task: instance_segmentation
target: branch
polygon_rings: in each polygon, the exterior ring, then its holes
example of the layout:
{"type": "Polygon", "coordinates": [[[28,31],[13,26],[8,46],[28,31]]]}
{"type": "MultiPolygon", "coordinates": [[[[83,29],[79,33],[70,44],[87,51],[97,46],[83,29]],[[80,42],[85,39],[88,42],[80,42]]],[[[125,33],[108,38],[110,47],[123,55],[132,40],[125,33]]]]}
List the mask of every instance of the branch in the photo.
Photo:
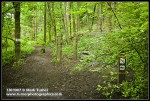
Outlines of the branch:
{"type": "Polygon", "coordinates": [[[107,3],[111,9],[113,13],[117,20],[118,24],[121,30],[122,28],[116,15],[110,4],[107,2],[107,3]]]}
{"type": "Polygon", "coordinates": [[[63,15],[64,17],[62,10],[62,5],[60,1],[60,11],[62,18],[63,26],[65,30],[66,33],[66,31],[65,26],[66,28],[65,24],[65,21],[63,15]]]}
{"type": "Polygon", "coordinates": [[[3,36],[1,37],[9,39],[12,40],[15,44],[15,40],[11,38],[3,36]]]}
{"type": "Polygon", "coordinates": [[[2,12],[2,16],[3,15],[10,10],[16,7],[19,3],[15,5],[13,4],[14,5],[6,10],[7,11],[2,12]]]}
{"type": "MultiPolygon", "coordinates": [[[[134,43],[128,39],[127,40],[132,43],[130,44],[131,46],[137,53],[140,58],[140,59],[144,64],[144,61],[141,55],[137,49],[132,45],[134,43]]],[[[121,30],[122,28],[117,17],[110,4],[107,2],[107,3],[110,7],[113,13],[116,18],[120,28],[121,30]]]]}
{"type": "Polygon", "coordinates": [[[127,40],[132,43],[130,44],[131,46],[137,53],[140,58],[140,59],[144,64],[144,61],[141,55],[137,49],[132,45],[133,43],[133,41],[127,40]]]}
{"type": "Polygon", "coordinates": [[[92,28],[94,21],[94,17],[97,4],[94,5],[93,16],[92,23],[90,29],[91,32],[92,28]]]}

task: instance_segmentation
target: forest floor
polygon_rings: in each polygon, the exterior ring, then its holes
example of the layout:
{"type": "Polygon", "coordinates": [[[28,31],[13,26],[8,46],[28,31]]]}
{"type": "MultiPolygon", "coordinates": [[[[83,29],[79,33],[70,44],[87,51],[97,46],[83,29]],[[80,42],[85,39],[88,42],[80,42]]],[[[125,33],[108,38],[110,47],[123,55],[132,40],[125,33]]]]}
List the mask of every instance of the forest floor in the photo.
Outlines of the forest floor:
{"type": "Polygon", "coordinates": [[[78,72],[72,72],[71,69],[74,65],[78,63],[80,61],[70,60],[69,62],[63,61],[62,64],[54,62],[51,62],[51,55],[50,48],[46,48],[46,52],[44,53],[40,53],[41,46],[36,46],[33,54],[29,56],[25,59],[25,64],[23,64],[19,70],[15,70],[11,67],[7,66],[3,68],[2,73],[2,81],[3,79],[2,86],[2,94],[3,94],[2,98],[5,99],[103,99],[103,95],[96,91],[97,85],[101,83],[102,79],[101,74],[97,72],[92,72],[86,69],[82,71],[78,72]],[[42,89],[48,89],[48,93],[58,93],[61,95],[55,96],[54,95],[48,96],[20,96],[22,97],[16,96],[6,96],[6,89],[10,89],[8,88],[15,88],[28,89],[26,88],[33,89],[37,89],[35,88],[42,89]]]}

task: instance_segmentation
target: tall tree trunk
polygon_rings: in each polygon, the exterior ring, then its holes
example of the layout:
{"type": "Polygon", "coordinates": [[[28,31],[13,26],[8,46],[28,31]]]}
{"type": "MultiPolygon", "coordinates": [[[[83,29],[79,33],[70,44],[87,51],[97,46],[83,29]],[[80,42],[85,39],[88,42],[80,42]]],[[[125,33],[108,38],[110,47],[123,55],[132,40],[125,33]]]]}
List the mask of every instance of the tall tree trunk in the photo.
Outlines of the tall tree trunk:
{"type": "MultiPolygon", "coordinates": [[[[75,18],[75,14],[72,15],[73,25],[73,32],[75,36],[76,31],[76,27],[75,18]]],[[[72,5],[74,4],[73,2],[72,5]]],[[[74,10],[73,9],[73,11],[74,11],[74,10]]]]}
{"type": "Polygon", "coordinates": [[[86,2],[86,25],[88,26],[89,25],[88,22],[89,19],[88,14],[88,6],[86,2]]]}
{"type": "Polygon", "coordinates": [[[72,6],[72,2],[70,2],[70,38],[72,35],[72,22],[71,24],[72,20],[72,16],[71,12],[72,6]]]}
{"type": "MultiPolygon", "coordinates": [[[[74,32],[73,37],[73,57],[76,61],[77,57],[77,32],[76,34],[78,26],[76,23],[76,19],[75,14],[72,14],[73,26],[73,34],[74,32]]],[[[74,7],[73,4],[75,3],[72,3],[72,7],[74,7]]],[[[75,11],[73,8],[71,9],[74,11],[75,11]]]]}
{"type": "MultiPolygon", "coordinates": [[[[77,19],[77,32],[81,31],[80,30],[80,14],[78,14],[77,19]]],[[[80,9],[80,5],[78,1],[77,4],[78,9],[80,9]]]]}
{"type": "Polygon", "coordinates": [[[63,27],[65,34],[66,32],[66,26],[65,28],[66,23],[65,25],[65,20],[64,15],[62,9],[62,3],[60,1],[60,12],[61,16],[62,20],[61,18],[63,24],[62,29],[63,27]]]}
{"type": "Polygon", "coordinates": [[[37,28],[37,9],[35,5],[34,10],[34,14],[35,12],[34,19],[34,40],[36,40],[37,28]]]}
{"type": "Polygon", "coordinates": [[[16,62],[18,62],[20,58],[20,2],[13,2],[13,5],[15,9],[15,40],[16,38],[15,43],[15,58],[16,62]],[[17,6],[16,7],[16,5],[17,5],[17,6]]]}
{"type": "Polygon", "coordinates": [[[108,2],[110,6],[107,5],[107,10],[109,13],[107,19],[108,23],[107,21],[108,25],[108,32],[111,32],[112,30],[112,14],[110,13],[111,11],[112,2],[108,2]]]}
{"type": "Polygon", "coordinates": [[[96,3],[95,3],[93,11],[93,18],[92,16],[93,20],[92,18],[92,23],[90,27],[90,31],[91,31],[94,23],[94,17],[96,9],[96,3]]]}
{"type": "Polygon", "coordinates": [[[52,14],[51,9],[50,3],[47,3],[49,16],[49,25],[48,23],[49,29],[49,42],[51,42],[51,31],[53,23],[52,18],[51,12],[52,14]]]}
{"type": "MultiPolygon", "coordinates": [[[[116,21],[114,16],[112,16],[113,21],[112,25],[112,29],[114,29],[116,25],[116,21]]],[[[115,11],[115,3],[117,2],[112,2],[112,10],[115,11]]]]}
{"type": "Polygon", "coordinates": [[[100,2],[99,7],[99,29],[102,33],[102,4],[100,2]]]}
{"type": "Polygon", "coordinates": [[[52,17],[53,21],[53,24],[54,28],[53,26],[54,31],[55,43],[57,43],[57,37],[56,26],[55,15],[54,2],[52,4],[52,11],[53,11],[52,15],[53,13],[52,17]]]}
{"type": "Polygon", "coordinates": [[[62,41],[61,43],[62,39],[62,34],[61,34],[57,36],[57,61],[60,62],[62,61],[62,41]]]}
{"type": "Polygon", "coordinates": [[[44,8],[44,41],[46,44],[46,3],[45,1],[44,8]]]}
{"type": "Polygon", "coordinates": [[[65,24],[66,34],[66,38],[68,44],[69,42],[69,3],[67,2],[65,2],[65,24]]]}
{"type": "Polygon", "coordinates": [[[79,36],[75,35],[73,41],[73,56],[76,61],[77,59],[77,37],[79,36]]]}
{"type": "Polygon", "coordinates": [[[61,63],[62,59],[62,37],[63,33],[62,35],[62,30],[63,28],[65,32],[65,15],[64,17],[65,13],[64,15],[62,9],[62,4],[60,1],[60,19],[61,17],[60,21],[61,25],[60,23],[60,34],[57,35],[57,40],[56,47],[57,51],[56,49],[57,53],[56,52],[57,56],[57,61],[61,63]]]}

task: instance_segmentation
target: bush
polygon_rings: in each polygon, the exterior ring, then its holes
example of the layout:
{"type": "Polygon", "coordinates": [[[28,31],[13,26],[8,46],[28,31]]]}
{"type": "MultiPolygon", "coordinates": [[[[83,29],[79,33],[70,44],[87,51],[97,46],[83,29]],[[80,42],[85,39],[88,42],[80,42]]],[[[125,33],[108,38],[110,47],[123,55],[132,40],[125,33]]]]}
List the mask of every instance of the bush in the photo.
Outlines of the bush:
{"type": "MultiPolygon", "coordinates": [[[[6,48],[3,48],[2,51],[2,66],[9,64],[15,61],[15,51],[14,47],[15,47],[13,42],[12,44],[12,40],[9,44],[8,48],[7,46],[7,51],[6,48]]],[[[21,58],[24,58],[26,56],[24,55],[32,54],[34,52],[35,48],[34,49],[35,42],[34,41],[30,41],[26,42],[26,41],[22,39],[21,42],[21,58]]]]}

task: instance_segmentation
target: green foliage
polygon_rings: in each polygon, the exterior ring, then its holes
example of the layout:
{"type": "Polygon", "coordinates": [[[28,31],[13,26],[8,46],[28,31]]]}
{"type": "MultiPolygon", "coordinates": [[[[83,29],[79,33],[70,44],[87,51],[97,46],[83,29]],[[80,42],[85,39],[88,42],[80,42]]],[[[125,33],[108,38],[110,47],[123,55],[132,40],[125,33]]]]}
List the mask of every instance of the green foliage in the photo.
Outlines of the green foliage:
{"type": "Polygon", "coordinates": [[[77,65],[73,67],[71,72],[80,72],[85,69],[86,65],[87,64],[82,64],[84,63],[80,64],[77,64],[77,65]]]}
{"type": "MultiPolygon", "coordinates": [[[[118,19],[115,17],[106,2],[68,2],[73,6],[68,8],[67,7],[70,20],[71,28],[70,30],[68,27],[68,31],[71,36],[78,34],[78,35],[83,33],[83,36],[78,39],[78,56],[81,60],[81,56],[83,58],[81,62],[73,68],[73,71],[78,72],[82,70],[87,69],[90,67],[90,71],[94,72],[98,72],[102,73],[102,71],[106,70],[105,73],[110,75],[103,75],[102,77],[104,82],[100,85],[98,85],[97,90],[101,92],[107,98],[112,98],[116,92],[121,92],[123,97],[134,99],[139,99],[148,98],[148,29],[148,2],[115,2],[114,11],[118,19]],[[118,68],[118,58],[120,51],[124,51],[126,59],[126,72],[129,72],[125,82],[120,85],[111,82],[116,82],[115,70],[118,68]],[[92,32],[86,31],[90,26],[94,16],[94,23],[93,27],[97,30],[92,32]],[[102,25],[103,32],[96,29],[99,25],[99,17],[102,17],[103,20],[102,25]],[[82,51],[89,51],[90,54],[84,57],[84,59],[82,55],[82,51]],[[112,25],[113,28],[111,32],[108,32],[107,28],[111,26],[108,24],[109,20],[112,25]],[[102,14],[98,14],[99,10],[98,4],[102,4],[102,14]],[[80,30],[77,29],[78,23],[78,17],[80,20],[80,30]],[[73,24],[73,19],[75,22],[76,31],[73,32],[74,25],[73,24]],[[95,14],[93,12],[95,4],[97,4],[95,14]],[[119,29],[118,25],[118,20],[122,28],[123,29],[119,29]],[[111,16],[112,16],[112,19],[107,19],[111,16]],[[94,67],[98,65],[98,68],[94,67]]],[[[50,9],[47,9],[47,29],[46,38],[47,42],[45,43],[43,39],[44,38],[43,21],[43,15],[44,3],[34,2],[22,2],[21,7],[21,58],[27,54],[31,54],[34,50],[35,45],[51,48],[51,53],[53,57],[52,62],[57,62],[56,55],[56,49],[55,36],[61,33],[65,39],[66,37],[66,29],[64,28],[66,21],[65,17],[66,13],[65,8],[65,3],[55,2],[49,2],[50,9]],[[34,34],[34,28],[35,8],[37,8],[37,17],[36,15],[37,26],[36,41],[32,41],[34,34]],[[60,4],[62,4],[62,12],[60,12],[60,4]],[[51,36],[51,40],[49,42],[49,32],[51,36]],[[54,27],[54,26],[56,26],[56,32],[54,27]]],[[[2,12],[6,12],[2,16],[2,65],[5,65],[14,62],[15,55],[14,52],[14,42],[7,38],[15,39],[14,30],[15,26],[13,17],[14,9],[9,9],[13,7],[12,2],[2,2],[2,12]]],[[[62,53],[64,57],[72,58],[73,52],[73,46],[71,41],[68,45],[63,44],[62,49],[62,53]]],[[[14,67],[18,67],[23,63],[19,59],[18,63],[14,63],[14,67]]]]}
{"type": "Polygon", "coordinates": [[[45,44],[44,39],[43,41],[44,35],[45,34],[38,34],[37,37],[36,44],[40,46],[44,46],[45,44]]]}
{"type": "Polygon", "coordinates": [[[147,90],[148,86],[148,82],[147,79],[149,78],[140,77],[142,76],[138,75],[139,76],[136,80],[128,82],[123,82],[123,93],[122,91],[123,95],[123,96],[127,97],[131,97],[133,99],[145,99],[149,96],[147,95],[148,93],[148,88],[147,90]]]}
{"type": "Polygon", "coordinates": [[[62,47],[62,53],[63,55],[69,57],[67,58],[71,58],[73,55],[73,48],[71,44],[67,45],[66,45],[62,47]]]}
{"type": "Polygon", "coordinates": [[[2,66],[3,66],[10,63],[14,61],[14,54],[15,56],[14,52],[14,48],[12,47],[8,47],[7,49],[7,53],[5,49],[2,49],[2,66]]]}
{"type": "MultiPolygon", "coordinates": [[[[13,63],[15,59],[14,44],[12,41],[8,40],[8,46],[7,47],[2,49],[2,64],[3,66],[7,64],[13,63]]],[[[34,46],[35,41],[34,43],[34,41],[30,41],[26,42],[26,41],[22,39],[21,42],[21,58],[24,58],[26,55],[31,54],[32,54],[35,49],[34,46]]]]}
{"type": "Polygon", "coordinates": [[[60,61],[55,57],[52,57],[54,58],[50,61],[56,63],[60,61]]]}
{"type": "Polygon", "coordinates": [[[24,56],[24,55],[33,53],[35,49],[34,47],[29,46],[25,45],[27,46],[23,46],[21,49],[22,56],[24,56]]]}
{"type": "MultiPolygon", "coordinates": [[[[115,31],[112,33],[107,33],[104,39],[105,41],[106,39],[105,44],[104,49],[110,50],[105,52],[113,54],[113,55],[105,57],[104,59],[102,59],[100,60],[105,62],[103,63],[116,62],[117,64],[117,56],[119,55],[119,51],[123,50],[124,51],[126,52],[127,66],[127,70],[129,73],[130,76],[132,72],[134,76],[135,77],[128,76],[127,81],[124,83],[122,85],[123,90],[121,91],[124,97],[127,97],[135,99],[146,99],[148,96],[148,66],[147,60],[148,62],[148,37],[147,30],[148,32],[147,19],[147,8],[145,7],[147,4],[148,3],[122,3],[117,6],[118,11],[121,7],[123,11],[124,9],[124,13],[119,16],[119,18],[122,22],[125,19],[131,19],[120,23],[125,25],[123,29],[120,31],[115,31]],[[124,7],[123,8],[119,5],[124,5],[124,7]],[[136,8],[137,8],[138,5],[138,9],[133,9],[136,8]],[[129,10],[129,6],[131,7],[129,10]],[[106,48],[105,47],[108,47],[108,49],[106,48]],[[145,6],[141,6],[144,5],[146,5],[145,6]],[[143,27],[144,25],[145,27],[145,28],[143,27]],[[142,18],[143,20],[140,19],[142,18]],[[132,15],[131,13],[132,11],[132,15]]],[[[106,93],[106,96],[110,95],[110,93],[106,93]]],[[[102,48],[103,50],[103,45],[102,48]]]]}
{"type": "MultiPolygon", "coordinates": [[[[120,87],[121,89],[121,85],[119,84],[117,84],[117,72],[114,70],[110,68],[113,68],[109,66],[106,68],[110,71],[107,73],[106,73],[102,76],[101,85],[97,85],[97,86],[96,90],[100,92],[101,94],[102,92],[102,94],[105,98],[110,99],[115,96],[116,93],[120,93],[121,91],[120,87]]],[[[102,72],[102,69],[101,70],[102,72]]]]}
{"type": "Polygon", "coordinates": [[[31,41],[27,38],[29,37],[23,36],[22,35],[21,44],[21,57],[23,57],[28,54],[32,54],[34,52],[35,48],[34,49],[35,43],[35,41],[31,41]],[[27,40],[28,40],[28,41],[27,42],[27,40]]]}
{"type": "Polygon", "coordinates": [[[96,90],[102,92],[102,94],[105,98],[109,99],[113,99],[111,98],[113,97],[115,93],[120,92],[120,88],[121,86],[116,84],[112,84],[109,82],[102,82],[106,85],[103,86],[99,85],[98,84],[96,90]]]}

